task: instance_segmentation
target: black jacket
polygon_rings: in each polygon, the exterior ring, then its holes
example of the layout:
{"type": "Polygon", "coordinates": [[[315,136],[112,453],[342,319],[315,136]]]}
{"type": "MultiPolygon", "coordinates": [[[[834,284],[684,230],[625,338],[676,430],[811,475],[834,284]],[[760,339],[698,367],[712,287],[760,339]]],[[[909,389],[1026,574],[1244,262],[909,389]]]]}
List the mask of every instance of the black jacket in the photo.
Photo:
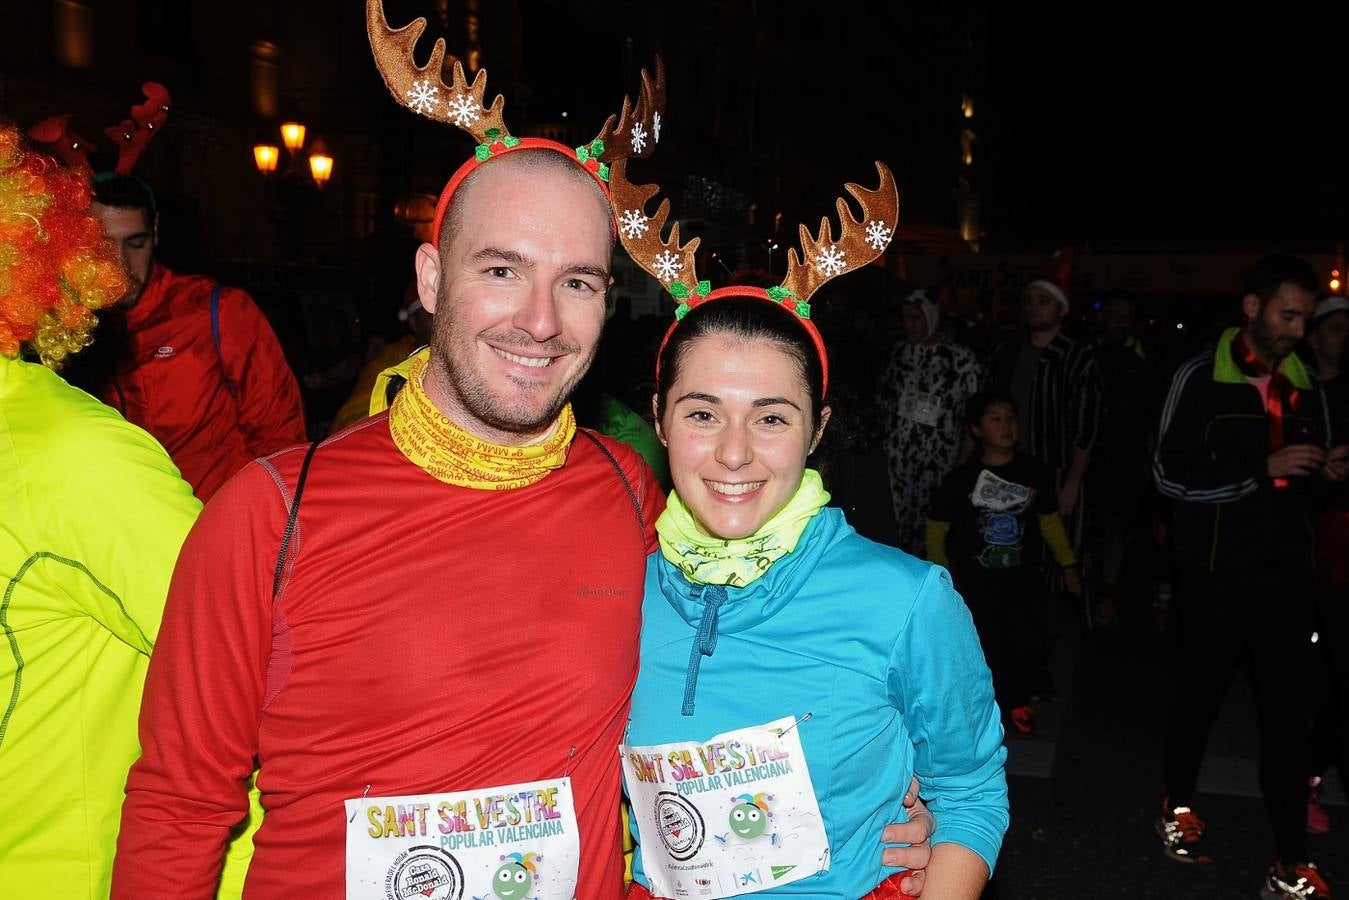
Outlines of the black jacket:
{"type": "MultiPolygon", "coordinates": [[[[1320,475],[1292,479],[1287,488],[1276,488],[1266,472],[1270,453],[1269,420],[1259,391],[1245,380],[1230,353],[1235,328],[1224,335],[1216,350],[1191,359],[1176,372],[1162,412],[1153,472],[1160,493],[1177,501],[1171,529],[1172,548],[1178,565],[1191,571],[1229,571],[1277,565],[1298,569],[1313,567],[1313,532],[1309,495],[1322,488],[1320,475]]],[[[1330,431],[1323,398],[1299,361],[1290,356],[1281,367],[1298,389],[1298,412],[1284,414],[1287,443],[1312,443],[1327,447],[1330,431]]]]}

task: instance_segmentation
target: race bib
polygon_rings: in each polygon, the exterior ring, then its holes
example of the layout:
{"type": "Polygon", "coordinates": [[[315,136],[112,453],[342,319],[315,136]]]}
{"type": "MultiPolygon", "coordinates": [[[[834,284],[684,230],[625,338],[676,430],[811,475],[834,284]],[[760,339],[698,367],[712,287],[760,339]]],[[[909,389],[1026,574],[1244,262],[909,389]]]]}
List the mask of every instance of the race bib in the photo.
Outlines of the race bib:
{"type": "Polygon", "coordinates": [[[981,510],[1015,515],[1023,512],[1030,507],[1036,495],[1034,488],[1003,479],[986,469],[981,469],[970,497],[972,505],[981,510]]]}
{"type": "Polygon", "coordinates": [[[574,900],[580,853],[580,842],[570,779],[562,778],[465,792],[346,800],[347,900],[574,900]]]}
{"type": "Polygon", "coordinates": [[[638,827],[644,871],[654,895],[669,898],[720,898],[752,893],[808,877],[829,868],[829,844],[794,718],[786,717],[770,723],[718,735],[707,741],[619,747],[632,810],[638,827]]]}
{"type": "Polygon", "coordinates": [[[900,392],[897,407],[898,414],[903,417],[931,427],[936,427],[943,408],[934,395],[926,392],[905,389],[900,392]]]}

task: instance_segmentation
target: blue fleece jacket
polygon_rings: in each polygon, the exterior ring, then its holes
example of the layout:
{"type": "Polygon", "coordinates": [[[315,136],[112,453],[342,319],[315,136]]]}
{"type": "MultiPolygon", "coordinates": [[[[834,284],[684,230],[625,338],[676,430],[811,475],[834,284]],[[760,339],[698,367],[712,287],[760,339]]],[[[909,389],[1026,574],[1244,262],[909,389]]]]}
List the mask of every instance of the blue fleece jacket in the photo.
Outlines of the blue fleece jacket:
{"type": "MultiPolygon", "coordinates": [[[[856,900],[898,870],[880,865],[882,828],[888,823],[906,821],[901,798],[914,774],[937,821],[934,843],[955,842],[977,853],[992,868],[1009,821],[1001,727],[990,678],[970,616],[944,569],[858,536],[837,509],[825,508],[811,521],[796,548],[746,588],[726,588],[695,674],[689,657],[710,599],[723,589],[692,584],[658,553],[649,558],[644,600],[640,671],[633,696],[629,745],[705,740],[717,734],[787,716],[812,716],[798,727],[830,843],[832,868],[820,875],[761,892],[765,895],[856,900]],[[693,715],[681,712],[692,681],[693,715]]],[[[634,859],[634,877],[646,886],[640,851],[634,859]]]]}

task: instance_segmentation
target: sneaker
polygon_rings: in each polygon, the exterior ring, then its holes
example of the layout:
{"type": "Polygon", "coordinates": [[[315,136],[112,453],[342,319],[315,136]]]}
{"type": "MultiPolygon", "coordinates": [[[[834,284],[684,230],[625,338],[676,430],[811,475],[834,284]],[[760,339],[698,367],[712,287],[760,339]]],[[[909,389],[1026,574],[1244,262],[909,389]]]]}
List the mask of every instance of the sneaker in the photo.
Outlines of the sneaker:
{"type": "Polygon", "coordinates": [[[1030,735],[1034,730],[1034,711],[1030,706],[1026,705],[1012,709],[1009,714],[1009,718],[1016,731],[1023,735],[1030,735]]]}
{"type": "Polygon", "coordinates": [[[1156,823],[1156,828],[1163,841],[1164,852],[1171,858],[1179,862],[1209,864],[1212,860],[1205,848],[1204,838],[1205,825],[1189,806],[1168,807],[1165,801],[1162,815],[1156,823]]]}
{"type": "Polygon", "coordinates": [[[1309,862],[1299,863],[1286,867],[1279,861],[1269,869],[1261,893],[1262,900],[1326,900],[1331,898],[1330,888],[1315,865],[1309,862]]]}
{"type": "Polygon", "coordinates": [[[1308,788],[1306,831],[1313,834],[1327,834],[1331,828],[1328,815],[1319,802],[1319,789],[1321,782],[1321,778],[1315,776],[1309,779],[1308,788]]]}

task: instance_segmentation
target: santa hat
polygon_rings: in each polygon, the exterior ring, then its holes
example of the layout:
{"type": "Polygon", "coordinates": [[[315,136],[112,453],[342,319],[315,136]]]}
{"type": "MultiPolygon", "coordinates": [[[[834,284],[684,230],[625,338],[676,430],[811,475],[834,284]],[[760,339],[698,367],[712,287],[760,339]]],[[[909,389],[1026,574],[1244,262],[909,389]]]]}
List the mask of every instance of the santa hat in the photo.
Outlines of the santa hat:
{"type": "Polygon", "coordinates": [[[929,337],[937,333],[940,320],[940,315],[937,300],[932,296],[936,289],[919,289],[912,292],[905,297],[904,303],[915,303],[919,304],[927,323],[929,337]]]}
{"type": "Polygon", "coordinates": [[[1073,248],[1066,248],[1055,253],[1044,277],[1034,280],[1027,285],[1027,289],[1038,286],[1053,295],[1064,312],[1069,311],[1069,298],[1071,290],[1073,248]]]}

